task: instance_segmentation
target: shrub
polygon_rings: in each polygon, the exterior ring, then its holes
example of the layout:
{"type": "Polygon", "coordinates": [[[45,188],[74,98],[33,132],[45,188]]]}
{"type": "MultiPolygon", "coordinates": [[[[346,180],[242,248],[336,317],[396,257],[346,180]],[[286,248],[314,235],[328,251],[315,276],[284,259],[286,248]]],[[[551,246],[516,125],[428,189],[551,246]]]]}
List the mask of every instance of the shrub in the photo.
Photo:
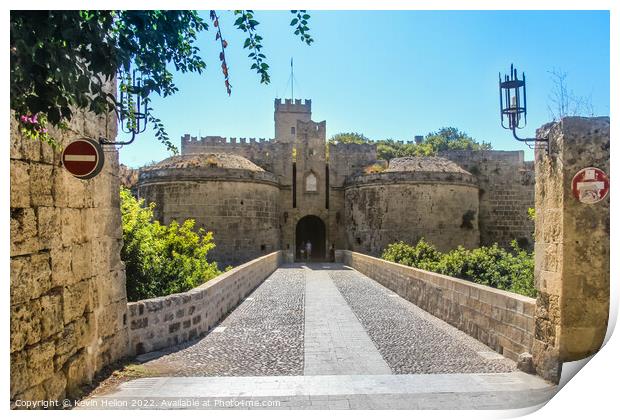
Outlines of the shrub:
{"type": "Polygon", "coordinates": [[[534,269],[533,254],[520,248],[515,240],[511,242],[511,250],[506,250],[495,244],[491,246],[468,250],[460,246],[452,251],[445,253],[438,252],[435,247],[422,239],[414,246],[401,242],[388,245],[382,254],[382,258],[394,262],[467,280],[477,283],[513,292],[532,297],[536,296],[533,273],[534,269]]]}
{"type": "Polygon", "coordinates": [[[373,164],[368,166],[364,168],[364,173],[368,174],[379,173],[384,172],[387,168],[387,166],[379,163],[375,163],[373,164]]]}
{"type": "Polygon", "coordinates": [[[207,261],[207,253],[215,247],[211,232],[206,232],[202,229],[194,231],[195,221],[190,219],[180,224],[174,221],[167,226],[153,220],[154,204],[145,205],[144,200],[139,200],[132,196],[128,189],[121,187],[121,210],[124,243],[121,252],[121,257],[126,266],[126,280],[128,300],[133,301],[187,291],[220,274],[216,262],[207,261]]]}
{"type": "Polygon", "coordinates": [[[389,245],[383,252],[382,258],[391,261],[406,265],[412,266],[430,271],[434,271],[436,265],[439,261],[441,254],[434,246],[428,243],[422,237],[415,246],[408,245],[403,241],[389,245]]]}

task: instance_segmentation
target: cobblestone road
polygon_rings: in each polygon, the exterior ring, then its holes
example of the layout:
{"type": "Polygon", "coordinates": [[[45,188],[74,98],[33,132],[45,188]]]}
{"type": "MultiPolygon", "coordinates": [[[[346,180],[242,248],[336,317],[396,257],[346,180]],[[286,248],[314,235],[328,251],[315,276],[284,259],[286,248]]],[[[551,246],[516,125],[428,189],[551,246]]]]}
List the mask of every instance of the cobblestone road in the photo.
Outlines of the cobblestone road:
{"type": "Polygon", "coordinates": [[[170,349],[162,356],[145,363],[145,367],[173,376],[255,376],[444,373],[482,373],[509,372],[515,370],[515,364],[464,333],[429,314],[358,272],[339,264],[318,264],[286,266],[279,268],[217,327],[201,340],[170,349]]]}
{"type": "Polygon", "coordinates": [[[509,372],[516,369],[515,363],[493,351],[482,343],[421,309],[373,280],[354,270],[334,269],[329,272],[334,283],[366,330],[394,373],[400,374],[475,373],[509,372]]]}
{"type": "Polygon", "coordinates": [[[305,278],[301,268],[279,268],[245,300],[222,322],[201,340],[171,349],[163,356],[145,363],[146,367],[158,372],[179,376],[252,376],[303,375],[303,359],[304,300],[305,278]]]}

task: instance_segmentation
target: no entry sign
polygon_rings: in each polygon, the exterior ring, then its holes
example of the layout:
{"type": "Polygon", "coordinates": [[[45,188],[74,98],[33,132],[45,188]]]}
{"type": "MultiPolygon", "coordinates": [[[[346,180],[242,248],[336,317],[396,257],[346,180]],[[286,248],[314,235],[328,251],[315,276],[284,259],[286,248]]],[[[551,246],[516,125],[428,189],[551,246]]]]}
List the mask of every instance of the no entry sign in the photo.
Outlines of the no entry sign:
{"type": "Polygon", "coordinates": [[[102,169],[104,161],[104,157],[103,150],[97,141],[89,139],[83,138],[71,142],[64,150],[62,156],[62,163],[66,170],[76,177],[82,179],[89,179],[97,175],[102,169]]]}
{"type": "Polygon", "coordinates": [[[608,195],[609,189],[609,179],[604,171],[598,168],[593,167],[590,167],[579,170],[572,179],[572,191],[575,198],[582,203],[589,204],[593,204],[602,200],[608,195]]]}

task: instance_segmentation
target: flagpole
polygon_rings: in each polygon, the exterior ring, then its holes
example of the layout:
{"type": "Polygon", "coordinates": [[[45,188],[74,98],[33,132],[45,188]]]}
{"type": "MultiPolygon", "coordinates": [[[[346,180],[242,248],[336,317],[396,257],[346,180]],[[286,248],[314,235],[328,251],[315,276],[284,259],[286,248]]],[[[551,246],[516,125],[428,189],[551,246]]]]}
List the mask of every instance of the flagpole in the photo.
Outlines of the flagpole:
{"type": "Polygon", "coordinates": [[[291,56],[291,102],[294,98],[294,90],[293,67],[293,59],[291,56]]]}

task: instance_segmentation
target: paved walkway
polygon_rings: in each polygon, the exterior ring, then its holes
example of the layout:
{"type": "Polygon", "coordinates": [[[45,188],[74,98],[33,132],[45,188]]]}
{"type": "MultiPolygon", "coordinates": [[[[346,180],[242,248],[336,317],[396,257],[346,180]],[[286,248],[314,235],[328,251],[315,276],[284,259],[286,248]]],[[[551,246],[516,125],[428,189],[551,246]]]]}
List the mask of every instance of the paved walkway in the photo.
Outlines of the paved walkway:
{"type": "Polygon", "coordinates": [[[139,361],[153,359],[143,364],[145,368],[165,375],[184,376],[259,376],[302,375],[304,356],[304,300],[305,280],[304,271],[296,267],[285,267],[277,270],[266,280],[214,329],[204,338],[171,348],[164,352],[156,352],[139,357],[139,361]]]}
{"type": "Polygon", "coordinates": [[[344,375],[367,374],[391,374],[390,368],[382,357],[364,328],[334,284],[327,270],[306,270],[304,352],[304,375],[344,375]]]}
{"type": "Polygon", "coordinates": [[[257,408],[300,409],[517,409],[543,404],[553,396],[556,389],[537,377],[519,372],[498,374],[370,375],[342,375],[255,377],[190,377],[144,378],[125,383],[112,393],[86,400],[80,408],[100,409],[105,408],[139,409],[172,408],[212,409],[230,408],[239,409],[257,408]]]}
{"type": "Polygon", "coordinates": [[[125,383],[111,393],[90,398],[83,403],[97,409],[108,401],[124,401],[129,405],[120,408],[461,408],[519,408],[539,404],[549,399],[555,388],[539,378],[516,371],[515,364],[474,339],[429,314],[358,272],[339,264],[296,264],[279,268],[216,328],[201,340],[158,353],[142,356],[146,368],[170,377],[143,378],[125,383]],[[181,407],[181,398],[198,398],[191,403],[199,406],[181,407]],[[135,401],[146,399],[157,406],[146,407],[135,401]]]}

